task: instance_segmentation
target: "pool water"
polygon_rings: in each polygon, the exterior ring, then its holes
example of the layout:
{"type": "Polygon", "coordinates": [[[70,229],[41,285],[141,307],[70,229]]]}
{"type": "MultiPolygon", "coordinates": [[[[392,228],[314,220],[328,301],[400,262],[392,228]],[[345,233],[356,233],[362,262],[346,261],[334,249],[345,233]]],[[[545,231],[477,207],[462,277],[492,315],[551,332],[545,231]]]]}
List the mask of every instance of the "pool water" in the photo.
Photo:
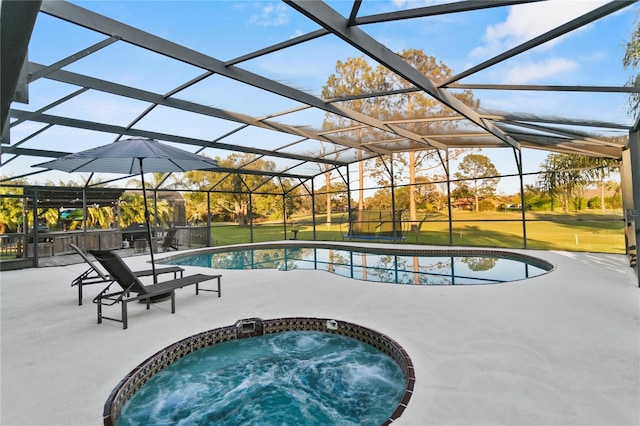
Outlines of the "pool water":
{"type": "Polygon", "coordinates": [[[392,249],[387,253],[382,253],[340,248],[294,247],[238,249],[217,251],[173,257],[165,262],[173,264],[197,266],[219,269],[312,269],[323,270],[347,277],[368,281],[403,284],[434,285],[460,285],[501,283],[529,278],[546,273],[551,267],[522,260],[491,254],[473,254],[465,253],[429,254],[393,253],[392,249]]]}
{"type": "Polygon", "coordinates": [[[224,342],[195,351],[161,370],[139,389],[124,407],[117,421],[117,425],[139,425],[143,424],[166,425],[245,425],[249,424],[272,425],[379,425],[385,422],[398,405],[405,391],[406,379],[397,363],[387,355],[372,346],[347,336],[315,331],[290,331],[224,342]]]}

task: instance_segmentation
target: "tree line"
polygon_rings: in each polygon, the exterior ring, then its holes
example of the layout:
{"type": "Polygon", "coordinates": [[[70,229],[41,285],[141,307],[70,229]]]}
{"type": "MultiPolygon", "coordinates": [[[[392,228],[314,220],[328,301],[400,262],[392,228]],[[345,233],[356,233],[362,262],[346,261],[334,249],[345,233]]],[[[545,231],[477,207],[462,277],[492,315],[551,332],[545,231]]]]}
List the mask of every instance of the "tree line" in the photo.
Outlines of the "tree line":
{"type": "MultiPolygon", "coordinates": [[[[242,226],[262,221],[283,219],[283,215],[312,214],[312,210],[329,218],[332,212],[345,212],[349,206],[364,210],[391,210],[392,192],[396,210],[424,212],[444,211],[448,206],[449,200],[446,178],[441,175],[418,175],[412,184],[392,186],[383,178],[379,179],[373,195],[362,199],[362,203],[350,198],[352,194],[344,182],[336,179],[315,190],[313,201],[310,189],[291,180],[259,175],[243,175],[204,171],[190,171],[173,177],[166,187],[187,189],[182,193],[186,201],[187,221],[199,225],[209,220],[216,222],[235,222],[242,226]]],[[[622,207],[620,182],[609,179],[620,167],[616,160],[555,153],[548,155],[541,165],[536,185],[525,185],[524,191],[525,209],[550,210],[613,209],[622,207]],[[586,188],[597,187],[601,195],[586,200],[583,195],[586,188]]],[[[501,177],[489,157],[476,153],[470,153],[463,157],[451,183],[451,199],[457,208],[466,208],[477,211],[498,210],[521,204],[520,194],[498,195],[496,189],[501,177]]],[[[142,195],[134,190],[122,195],[118,206],[89,206],[87,210],[87,226],[93,228],[128,227],[131,223],[144,223],[144,203],[142,195]]],[[[24,213],[21,199],[3,196],[0,202],[0,233],[20,231],[24,213]]],[[[233,154],[226,158],[217,158],[222,167],[235,168],[250,165],[256,170],[269,171],[275,170],[275,164],[250,154],[233,154]]],[[[38,214],[39,222],[63,229],[80,229],[84,224],[82,212],[73,214],[61,225],[59,209],[41,209],[38,214]]],[[[148,205],[152,223],[168,227],[173,214],[172,206],[160,196],[156,202],[149,196],[148,205]]],[[[153,188],[167,179],[167,174],[155,174],[148,187],[153,188]]],[[[376,161],[364,162],[363,170],[376,177],[376,161]]],[[[17,187],[1,187],[0,195],[20,193],[17,187]]],[[[75,181],[44,184],[51,186],[79,186],[75,181]]],[[[27,223],[33,224],[33,213],[30,209],[27,213],[27,223]]],[[[28,186],[28,181],[14,180],[11,184],[28,186]]],[[[408,219],[417,227],[419,219],[408,219]]]]}

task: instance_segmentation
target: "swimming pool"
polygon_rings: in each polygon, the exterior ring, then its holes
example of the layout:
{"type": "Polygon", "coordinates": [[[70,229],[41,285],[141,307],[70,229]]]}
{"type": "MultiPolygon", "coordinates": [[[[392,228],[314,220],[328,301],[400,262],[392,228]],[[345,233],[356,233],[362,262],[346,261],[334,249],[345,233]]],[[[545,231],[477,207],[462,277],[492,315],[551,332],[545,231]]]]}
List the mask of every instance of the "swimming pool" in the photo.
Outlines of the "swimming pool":
{"type": "Polygon", "coordinates": [[[239,321],[233,325],[212,330],[186,338],[160,351],[142,363],[123,379],[110,395],[104,408],[104,424],[108,426],[138,424],[319,424],[372,425],[389,424],[401,416],[412,395],[415,379],[412,362],[400,345],[387,336],[356,324],[331,319],[294,317],[265,320],[254,318],[239,321]]]}
{"type": "Polygon", "coordinates": [[[538,276],[553,269],[553,265],[543,260],[523,254],[496,250],[469,249],[451,250],[434,250],[398,248],[391,246],[380,248],[345,245],[334,245],[319,243],[288,243],[214,248],[183,255],[174,255],[161,261],[166,263],[224,269],[277,269],[281,270],[304,269],[323,270],[353,279],[386,283],[426,285],[464,285],[504,283],[538,276]]]}

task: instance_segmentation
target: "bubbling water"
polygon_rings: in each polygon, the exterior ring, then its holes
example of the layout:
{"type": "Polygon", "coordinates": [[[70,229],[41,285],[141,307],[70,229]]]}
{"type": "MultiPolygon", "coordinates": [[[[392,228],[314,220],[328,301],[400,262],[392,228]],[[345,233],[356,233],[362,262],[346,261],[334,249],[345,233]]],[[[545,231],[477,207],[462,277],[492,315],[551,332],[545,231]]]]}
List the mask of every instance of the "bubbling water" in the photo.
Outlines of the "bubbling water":
{"type": "Polygon", "coordinates": [[[198,350],[180,359],[153,376],[128,402],[118,418],[117,425],[192,425],[196,424],[237,425],[253,424],[268,425],[324,425],[329,424],[352,425],[379,425],[389,418],[401,399],[406,387],[405,378],[400,368],[390,357],[373,347],[350,337],[316,331],[291,331],[225,342],[198,350]]]}

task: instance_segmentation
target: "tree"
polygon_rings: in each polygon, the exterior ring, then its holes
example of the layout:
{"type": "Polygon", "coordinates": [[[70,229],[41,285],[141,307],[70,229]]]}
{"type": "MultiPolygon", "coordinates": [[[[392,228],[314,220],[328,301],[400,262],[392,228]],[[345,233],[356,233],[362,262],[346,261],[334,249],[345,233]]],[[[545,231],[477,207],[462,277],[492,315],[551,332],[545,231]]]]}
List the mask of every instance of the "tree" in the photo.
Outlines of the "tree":
{"type": "MultiPolygon", "coordinates": [[[[45,182],[45,186],[69,187],[77,187],[82,185],[71,179],[66,182],[62,180],[58,180],[58,182],[55,182],[49,179],[45,182]]],[[[83,179],[85,185],[87,183],[85,179],[83,179]]]]}
{"type": "Polygon", "coordinates": [[[468,257],[464,257],[460,259],[461,263],[466,264],[468,268],[472,271],[491,271],[496,265],[499,259],[496,257],[474,257],[470,256],[468,257]]]}
{"type": "MultiPolygon", "coordinates": [[[[325,191],[331,191],[331,186],[333,166],[331,164],[323,163],[317,163],[320,171],[324,171],[325,183],[325,191]]],[[[320,142],[320,149],[318,153],[312,155],[316,156],[319,158],[327,158],[331,156],[333,159],[337,160],[339,156],[339,151],[330,152],[330,146],[328,143],[320,142]]],[[[326,225],[328,229],[331,225],[332,219],[331,196],[328,192],[324,198],[326,217],[326,225]]],[[[330,126],[330,123],[326,123],[326,126],[330,126]]]]}
{"type": "Polygon", "coordinates": [[[608,191],[613,191],[613,195],[610,197],[612,206],[610,208],[615,208],[622,207],[622,200],[621,193],[622,187],[621,182],[611,181],[607,181],[604,186],[608,191]]]}
{"type": "MultiPolygon", "coordinates": [[[[7,195],[22,195],[22,188],[14,187],[2,187],[0,190],[0,233],[6,233],[8,230],[17,231],[18,227],[20,226],[23,212],[22,205],[22,199],[18,197],[8,197],[7,195]]],[[[27,185],[27,181],[23,179],[15,179],[8,182],[17,185],[27,185]]],[[[2,177],[3,181],[6,177],[2,177]]]]}
{"type": "MultiPolygon", "coordinates": [[[[540,186],[529,184],[524,185],[524,198],[525,206],[534,210],[547,210],[547,205],[551,205],[551,199],[548,193],[542,190],[540,186]]],[[[519,204],[518,200],[515,204],[519,204]]],[[[519,198],[519,195],[515,196],[519,198]]]]}
{"type": "Polygon", "coordinates": [[[433,183],[430,178],[423,176],[417,176],[416,179],[417,186],[415,188],[415,193],[416,205],[419,209],[434,210],[441,210],[446,204],[446,195],[440,190],[439,185],[433,183]]]}
{"type": "MultiPolygon", "coordinates": [[[[335,73],[331,74],[322,90],[322,97],[326,100],[378,92],[384,87],[380,73],[375,71],[363,56],[356,58],[348,58],[345,62],[337,61],[335,69],[335,73]]],[[[381,131],[372,130],[364,130],[360,127],[359,123],[331,113],[326,113],[322,128],[326,130],[345,128],[354,129],[343,132],[343,136],[353,138],[360,146],[381,131]]],[[[382,100],[378,97],[358,98],[341,101],[340,105],[354,111],[369,114],[379,110],[382,100]]],[[[358,210],[362,211],[364,207],[364,167],[362,150],[358,150],[359,161],[359,180],[360,184],[358,210]]]]}
{"type": "Polygon", "coordinates": [[[303,204],[303,200],[301,196],[302,192],[301,186],[291,190],[292,184],[289,180],[283,180],[282,183],[283,188],[286,192],[285,198],[281,201],[284,203],[284,210],[279,208],[279,211],[271,216],[273,218],[278,218],[282,216],[281,212],[286,211],[287,217],[301,210],[303,204]]]}
{"type": "Polygon", "coordinates": [[[391,195],[391,190],[388,188],[380,188],[371,196],[367,198],[366,203],[367,209],[376,210],[389,210],[391,207],[391,201],[390,203],[391,195]]]}
{"type": "Polygon", "coordinates": [[[92,227],[106,229],[114,222],[115,218],[115,214],[113,208],[110,206],[103,206],[99,207],[87,207],[87,226],[92,227]]]}
{"type": "MultiPolygon", "coordinates": [[[[141,193],[126,192],[120,199],[120,214],[119,221],[121,227],[126,227],[134,223],[145,223],[145,215],[144,198],[141,193]]],[[[168,224],[171,218],[171,208],[166,200],[158,200],[156,204],[157,206],[157,223],[164,225],[168,224]]],[[[150,220],[155,223],[156,221],[156,210],[154,208],[152,199],[147,199],[147,205],[150,216],[150,220]]],[[[96,222],[103,219],[99,219],[100,212],[92,212],[93,209],[88,209],[88,225],[94,216],[96,222]]]]}
{"type": "MultiPolygon", "coordinates": [[[[157,223],[166,226],[170,223],[173,215],[173,208],[167,201],[158,199],[154,204],[154,200],[157,195],[157,191],[162,184],[167,189],[180,187],[181,181],[174,172],[152,172],[152,180],[145,180],[145,187],[147,190],[147,200],[149,208],[150,220],[155,223],[155,217],[157,213],[158,219],[157,223]],[[166,181],[171,178],[171,182],[167,185],[166,181]]],[[[137,188],[142,188],[142,180],[135,178],[127,181],[127,186],[132,185],[137,188]]]]}
{"type": "Polygon", "coordinates": [[[194,220],[207,219],[210,215],[207,202],[207,190],[213,186],[211,179],[215,178],[212,173],[198,170],[192,170],[183,174],[181,186],[185,188],[195,189],[196,190],[201,189],[204,191],[186,192],[184,195],[186,206],[186,213],[187,221],[190,222],[194,220]]]}
{"type": "MultiPolygon", "coordinates": [[[[631,39],[627,44],[625,54],[622,61],[624,68],[632,71],[632,74],[627,84],[632,87],[636,87],[640,86],[640,75],[637,71],[638,67],[640,64],[640,25],[639,23],[635,30],[632,34],[631,39]]],[[[637,114],[640,104],[640,93],[629,94],[629,112],[632,116],[637,114]]]]}
{"type": "MultiPolygon", "coordinates": [[[[458,114],[422,91],[417,91],[389,97],[394,101],[382,110],[385,114],[381,119],[409,120],[406,125],[399,124],[411,132],[426,136],[452,132],[458,122],[445,119],[458,114]],[[435,120],[423,120],[426,118],[435,118],[435,120]]],[[[395,162],[407,167],[409,174],[409,218],[412,224],[412,230],[417,230],[417,217],[416,184],[418,171],[440,167],[439,161],[432,163],[434,159],[438,160],[436,148],[422,149],[419,145],[407,153],[394,156],[395,162]]],[[[420,49],[406,49],[397,54],[419,71],[435,84],[442,83],[452,76],[452,70],[432,56],[428,56],[420,49]]],[[[392,72],[380,65],[377,70],[382,74],[386,90],[409,89],[415,86],[392,72]]],[[[464,90],[454,95],[460,100],[467,105],[474,108],[479,108],[479,101],[474,100],[471,90],[464,90]]],[[[452,159],[458,156],[464,151],[460,150],[452,150],[450,154],[452,159]]],[[[377,159],[374,170],[381,171],[377,159]]]]}
{"type": "Polygon", "coordinates": [[[543,191],[549,194],[552,199],[552,210],[553,208],[553,200],[557,197],[561,197],[563,205],[563,209],[566,213],[569,209],[569,204],[572,198],[587,185],[594,181],[593,172],[593,159],[584,156],[565,154],[549,154],[539,168],[544,172],[538,178],[538,187],[543,191]]]}
{"type": "Polygon", "coordinates": [[[619,169],[619,161],[611,158],[593,157],[584,157],[579,160],[581,167],[587,167],[584,171],[585,177],[593,183],[597,183],[600,189],[600,203],[601,211],[605,211],[605,189],[606,185],[605,178],[609,176],[614,171],[619,169]]]}
{"type": "MultiPolygon", "coordinates": [[[[242,175],[235,173],[201,171],[195,170],[184,173],[186,182],[192,187],[205,191],[197,196],[190,195],[186,196],[188,204],[188,215],[202,212],[202,219],[212,213],[228,214],[235,218],[240,226],[247,226],[251,220],[250,201],[252,206],[277,205],[277,199],[273,204],[265,203],[263,197],[282,197],[283,190],[277,186],[271,177],[267,175],[251,174],[242,175]],[[207,191],[211,191],[211,202],[212,212],[207,211],[206,196],[207,191]]],[[[244,167],[248,169],[268,172],[275,170],[275,163],[261,159],[254,154],[240,153],[234,153],[223,159],[216,159],[222,168],[235,169],[240,169],[244,167]]],[[[270,212],[264,211],[267,215],[270,212]]]]}
{"type": "Polygon", "coordinates": [[[405,171],[405,163],[402,161],[397,162],[396,160],[400,157],[400,154],[394,154],[393,157],[394,161],[393,166],[393,180],[390,172],[391,168],[389,167],[391,156],[385,155],[377,157],[370,161],[370,169],[369,176],[380,186],[385,186],[390,185],[392,181],[397,182],[401,179],[405,171]]]}
{"type": "Polygon", "coordinates": [[[479,211],[479,197],[484,196],[493,195],[499,182],[498,174],[497,170],[489,158],[480,154],[470,154],[465,156],[459,166],[459,171],[455,173],[455,178],[463,180],[472,180],[471,184],[464,182],[460,182],[457,186],[466,186],[475,200],[475,211],[479,211]]]}
{"type": "MultiPolygon", "coordinates": [[[[415,86],[379,64],[375,71],[363,56],[336,62],[336,73],[332,74],[323,88],[322,95],[326,100],[378,92],[399,90],[404,93],[380,97],[347,99],[340,103],[355,111],[364,112],[382,121],[395,120],[394,126],[401,127],[426,138],[431,135],[450,132],[457,127],[457,121],[448,119],[458,114],[422,91],[407,92],[403,89],[410,89],[415,86]]],[[[410,218],[415,225],[417,217],[416,185],[418,171],[441,166],[436,149],[425,143],[410,141],[409,153],[394,155],[394,173],[400,176],[404,167],[408,169],[410,186],[408,190],[410,218]],[[435,163],[429,161],[434,159],[438,159],[435,163]]],[[[418,49],[406,49],[397,54],[436,84],[444,82],[452,75],[452,71],[445,65],[418,49]]],[[[369,139],[382,139],[383,131],[375,129],[362,130],[358,123],[327,113],[323,125],[323,129],[351,128],[346,135],[352,137],[361,145],[369,139]]],[[[382,158],[376,158],[369,169],[372,177],[380,184],[390,184],[391,178],[382,158]]],[[[471,90],[463,90],[454,95],[464,103],[476,109],[480,102],[474,99],[471,90]]],[[[359,161],[359,177],[360,185],[358,210],[362,212],[364,191],[364,163],[359,161]]],[[[453,158],[461,154],[462,150],[452,150],[453,158]]],[[[359,151],[359,158],[363,159],[359,151]]]]}
{"type": "Polygon", "coordinates": [[[315,196],[316,212],[330,214],[331,211],[344,211],[347,207],[348,203],[347,192],[347,187],[345,183],[340,181],[329,182],[329,186],[323,186],[316,189],[314,196],[315,196]]]}

